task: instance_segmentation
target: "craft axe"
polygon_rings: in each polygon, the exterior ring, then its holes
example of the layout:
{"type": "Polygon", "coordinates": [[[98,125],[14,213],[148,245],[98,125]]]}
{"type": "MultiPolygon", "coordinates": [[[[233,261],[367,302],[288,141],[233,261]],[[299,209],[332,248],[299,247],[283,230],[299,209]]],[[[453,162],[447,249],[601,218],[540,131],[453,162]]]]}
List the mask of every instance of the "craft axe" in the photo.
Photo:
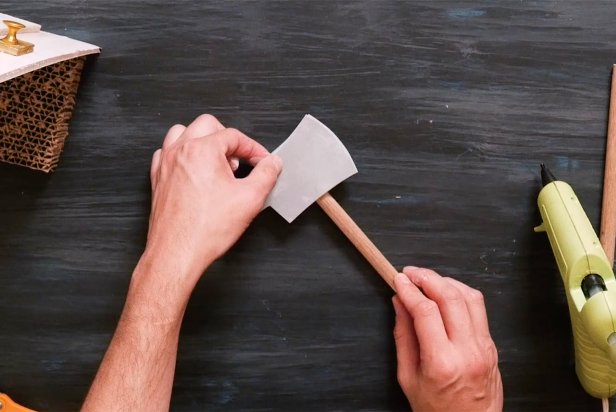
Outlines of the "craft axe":
{"type": "Polygon", "coordinates": [[[270,206],[290,223],[315,201],[334,222],[387,283],[395,291],[393,280],[398,272],[334,198],[328,193],[332,188],[349,177],[357,173],[357,169],[347,149],[331,130],[311,115],[306,115],[291,134],[273,153],[282,158],[284,166],[275,187],[267,199],[264,207],[270,206]]]}

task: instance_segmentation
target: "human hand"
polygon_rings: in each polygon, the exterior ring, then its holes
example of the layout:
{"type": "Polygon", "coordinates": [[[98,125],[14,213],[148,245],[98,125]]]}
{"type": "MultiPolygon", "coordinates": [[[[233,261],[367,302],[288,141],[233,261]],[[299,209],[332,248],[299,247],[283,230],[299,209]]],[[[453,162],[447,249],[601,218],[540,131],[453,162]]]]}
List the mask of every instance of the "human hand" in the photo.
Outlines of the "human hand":
{"type": "Polygon", "coordinates": [[[486,312],[482,294],[458,281],[440,276],[431,270],[407,266],[394,280],[397,295],[393,298],[396,320],[394,332],[398,364],[398,380],[414,412],[439,411],[501,411],[503,402],[502,382],[498,367],[497,350],[490,336],[486,312]]]}
{"type": "MultiPolygon", "coordinates": [[[[151,166],[152,206],[146,251],[144,255],[151,259],[157,258],[157,265],[167,266],[158,272],[173,273],[188,279],[172,279],[178,283],[184,284],[189,294],[206,267],[231,247],[262,208],[266,197],[272,189],[282,166],[279,158],[269,154],[265,148],[237,130],[225,127],[212,115],[201,115],[187,127],[176,125],[169,130],[160,149],[154,153],[151,166]],[[255,166],[251,173],[243,179],[235,178],[233,172],[238,164],[238,159],[245,159],[255,166]]],[[[156,268],[150,264],[150,272],[156,268]]]]}

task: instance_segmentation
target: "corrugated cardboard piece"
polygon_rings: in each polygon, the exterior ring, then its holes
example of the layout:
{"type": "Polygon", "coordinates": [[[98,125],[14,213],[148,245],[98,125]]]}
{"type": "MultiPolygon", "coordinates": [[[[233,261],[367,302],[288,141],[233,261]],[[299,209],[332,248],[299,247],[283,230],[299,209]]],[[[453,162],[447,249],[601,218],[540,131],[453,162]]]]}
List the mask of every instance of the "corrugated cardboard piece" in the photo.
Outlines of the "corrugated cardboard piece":
{"type": "MultiPolygon", "coordinates": [[[[87,55],[101,52],[99,47],[69,38],[42,31],[40,25],[22,20],[11,16],[0,14],[0,20],[17,21],[27,26],[18,32],[18,40],[34,44],[34,52],[18,56],[0,52],[0,161],[21,165],[50,173],[56,166],[68,134],[68,126],[73,110],[83,64],[87,55]]],[[[7,34],[6,27],[0,27],[0,39],[7,34]]]]}

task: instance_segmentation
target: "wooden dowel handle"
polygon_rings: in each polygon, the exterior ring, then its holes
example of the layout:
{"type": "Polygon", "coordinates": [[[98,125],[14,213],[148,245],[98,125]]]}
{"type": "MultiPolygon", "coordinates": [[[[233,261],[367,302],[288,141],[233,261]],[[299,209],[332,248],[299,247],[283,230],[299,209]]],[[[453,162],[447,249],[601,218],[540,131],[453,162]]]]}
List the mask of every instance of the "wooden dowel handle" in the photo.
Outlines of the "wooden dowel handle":
{"type": "Polygon", "coordinates": [[[616,71],[613,67],[612,76],[609,113],[606,152],[602,206],[600,236],[600,240],[611,265],[613,265],[616,239],[616,71]]]}
{"type": "MultiPolygon", "coordinates": [[[[616,244],[616,64],[612,69],[612,73],[610,99],[610,104],[608,118],[608,125],[603,192],[601,220],[600,235],[600,241],[612,267],[614,263],[614,256],[616,244]]],[[[602,398],[602,408],[604,412],[609,412],[609,398],[602,398]]]]}
{"type": "Polygon", "coordinates": [[[317,203],[355,246],[393,290],[395,291],[393,279],[398,272],[368,237],[332,196],[328,192],[317,199],[317,203]]]}

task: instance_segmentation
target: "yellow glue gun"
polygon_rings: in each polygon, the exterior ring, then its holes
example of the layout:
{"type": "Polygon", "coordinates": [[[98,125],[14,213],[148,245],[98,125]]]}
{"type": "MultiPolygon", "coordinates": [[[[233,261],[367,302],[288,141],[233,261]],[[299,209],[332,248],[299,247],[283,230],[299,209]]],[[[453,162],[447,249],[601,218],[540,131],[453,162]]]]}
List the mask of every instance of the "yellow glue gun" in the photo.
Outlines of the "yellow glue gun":
{"type": "Polygon", "coordinates": [[[589,220],[571,187],[565,182],[557,181],[543,164],[541,172],[544,187],[538,195],[538,205],[543,223],[535,228],[535,232],[546,231],[564,284],[571,320],[574,342],[576,366],[576,373],[583,388],[591,395],[598,398],[608,398],[616,393],[616,282],[613,271],[599,240],[589,220]]]}

